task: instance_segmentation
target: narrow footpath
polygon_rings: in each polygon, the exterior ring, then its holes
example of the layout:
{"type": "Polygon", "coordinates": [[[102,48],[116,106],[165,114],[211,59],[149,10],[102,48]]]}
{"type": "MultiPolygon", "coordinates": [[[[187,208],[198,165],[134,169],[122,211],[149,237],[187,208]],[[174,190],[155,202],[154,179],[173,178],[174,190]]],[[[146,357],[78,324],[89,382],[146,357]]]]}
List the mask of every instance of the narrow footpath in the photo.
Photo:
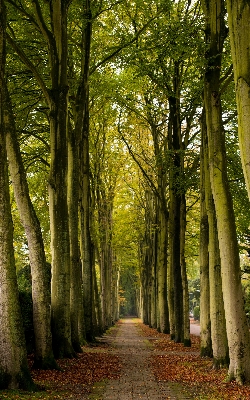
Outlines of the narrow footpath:
{"type": "Polygon", "coordinates": [[[136,326],[136,319],[123,319],[121,324],[119,324],[119,330],[117,335],[113,338],[104,337],[105,342],[110,340],[111,347],[110,351],[121,358],[123,364],[120,378],[116,380],[110,380],[102,389],[91,393],[88,399],[113,400],[144,400],[189,399],[191,398],[180,395],[176,396],[166,382],[157,382],[150,367],[150,358],[152,355],[152,348],[148,339],[140,335],[136,326]]]}

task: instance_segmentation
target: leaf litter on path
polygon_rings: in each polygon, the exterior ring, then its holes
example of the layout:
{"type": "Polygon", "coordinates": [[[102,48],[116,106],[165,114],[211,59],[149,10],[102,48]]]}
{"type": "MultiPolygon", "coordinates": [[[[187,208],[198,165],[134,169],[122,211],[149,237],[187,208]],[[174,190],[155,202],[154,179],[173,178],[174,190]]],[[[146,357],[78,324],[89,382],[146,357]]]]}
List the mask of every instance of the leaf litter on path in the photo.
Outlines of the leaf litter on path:
{"type": "Polygon", "coordinates": [[[154,351],[150,361],[155,376],[158,381],[168,382],[170,386],[179,385],[184,389],[191,398],[198,400],[250,400],[250,385],[238,385],[236,382],[226,383],[227,369],[222,369],[218,370],[214,369],[212,359],[200,356],[200,337],[191,334],[192,347],[186,347],[181,343],[176,343],[170,339],[170,335],[158,333],[156,329],[151,328],[146,325],[138,324],[139,329],[143,336],[154,338],[151,342],[154,351]]]}
{"type": "MultiPolygon", "coordinates": [[[[155,377],[158,381],[167,382],[170,388],[176,389],[181,388],[180,393],[187,392],[187,397],[196,400],[250,400],[250,385],[240,386],[234,382],[225,383],[227,369],[216,370],[212,369],[212,359],[199,357],[200,340],[198,336],[191,335],[192,347],[185,347],[181,344],[171,341],[169,335],[160,333],[155,329],[150,328],[138,320],[136,322],[140,335],[148,339],[153,351],[150,357],[149,363],[153,370],[155,377]]],[[[119,379],[123,359],[111,353],[112,347],[112,339],[117,333],[118,322],[115,328],[108,333],[109,340],[101,340],[93,345],[83,346],[83,352],[77,358],[58,360],[59,365],[63,371],[53,371],[31,370],[34,381],[45,390],[33,394],[23,391],[0,391],[0,399],[27,399],[47,399],[80,400],[87,399],[92,388],[97,384],[110,379],[119,379]]]]}

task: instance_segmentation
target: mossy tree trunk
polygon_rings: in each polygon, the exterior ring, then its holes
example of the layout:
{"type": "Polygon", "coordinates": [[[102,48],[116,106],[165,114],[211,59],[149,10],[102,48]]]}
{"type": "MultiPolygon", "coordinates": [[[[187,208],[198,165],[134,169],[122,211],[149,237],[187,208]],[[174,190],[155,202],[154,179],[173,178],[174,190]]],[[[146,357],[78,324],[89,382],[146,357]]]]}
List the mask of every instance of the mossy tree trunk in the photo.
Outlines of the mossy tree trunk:
{"type": "Polygon", "coordinates": [[[9,182],[6,149],[6,141],[4,125],[4,101],[5,95],[4,91],[5,71],[6,50],[5,43],[5,26],[6,22],[5,7],[4,1],[0,0],[0,161],[0,259],[0,306],[1,324],[0,347],[0,389],[17,389],[17,388],[30,389],[35,388],[28,367],[26,348],[20,307],[18,295],[18,290],[15,266],[13,243],[13,226],[11,212],[9,190],[9,182]]]}
{"type": "Polygon", "coordinates": [[[209,160],[209,166],[212,191],[216,213],[218,234],[221,262],[222,286],[226,320],[227,335],[228,339],[230,363],[228,373],[228,380],[235,380],[240,383],[250,380],[250,338],[244,306],[244,302],[241,282],[239,253],[232,199],[230,194],[226,168],[226,159],[225,140],[222,121],[222,114],[219,87],[222,53],[225,36],[225,32],[224,15],[225,15],[224,4],[223,0],[214,0],[210,2],[203,2],[204,11],[207,18],[206,36],[206,41],[209,45],[207,56],[208,63],[205,75],[204,90],[204,97],[206,112],[206,118],[208,134],[209,160]]]}
{"type": "Polygon", "coordinates": [[[156,293],[157,323],[157,328],[160,332],[169,333],[169,314],[167,296],[167,281],[168,259],[168,255],[167,251],[168,245],[168,221],[169,217],[166,198],[167,182],[167,169],[165,165],[165,155],[167,143],[167,138],[163,137],[163,133],[158,127],[152,112],[152,101],[149,95],[145,95],[145,100],[147,107],[147,117],[150,125],[154,146],[154,152],[156,163],[157,194],[156,201],[156,209],[157,227],[155,233],[156,246],[155,253],[155,263],[156,272],[155,277],[157,285],[156,286],[156,293]]]}
{"type": "Polygon", "coordinates": [[[93,292],[94,288],[93,275],[93,259],[90,229],[90,181],[89,150],[89,123],[88,100],[88,95],[85,105],[85,112],[83,124],[83,130],[80,145],[80,159],[81,167],[80,190],[80,216],[81,236],[80,240],[81,244],[82,268],[83,280],[83,298],[84,314],[86,337],[87,341],[91,341],[94,339],[93,312],[93,292]]]}
{"type": "Polygon", "coordinates": [[[54,355],[58,358],[71,357],[74,353],[71,341],[70,300],[70,253],[69,230],[67,195],[67,175],[68,171],[67,164],[68,156],[67,152],[68,110],[67,49],[67,15],[68,1],[53,0],[51,4],[51,17],[52,33],[46,32],[42,18],[40,16],[40,11],[38,3],[36,3],[37,14],[39,19],[39,23],[48,40],[49,52],[51,71],[51,82],[52,86],[50,100],[50,134],[51,156],[49,183],[49,203],[51,235],[52,275],[51,294],[51,323],[54,355]]]}
{"type": "Polygon", "coordinates": [[[155,217],[155,199],[152,191],[149,189],[145,191],[145,207],[146,227],[144,236],[144,240],[142,241],[140,250],[141,256],[141,274],[142,280],[141,280],[143,303],[143,322],[149,326],[153,326],[155,319],[155,310],[154,295],[153,291],[155,290],[154,283],[154,267],[153,267],[155,259],[155,217]]]}
{"type": "Polygon", "coordinates": [[[167,276],[168,258],[168,254],[167,250],[168,246],[168,212],[160,204],[158,212],[159,213],[158,228],[158,238],[157,261],[157,281],[158,283],[157,288],[157,292],[159,321],[157,325],[158,330],[163,333],[169,333],[169,315],[167,297],[167,276]]]}
{"type": "Polygon", "coordinates": [[[82,309],[83,308],[82,285],[82,280],[79,235],[79,217],[78,213],[79,207],[78,201],[79,193],[79,165],[78,140],[76,132],[70,126],[68,136],[68,167],[67,186],[68,190],[67,195],[68,203],[69,225],[70,257],[70,310],[71,332],[71,339],[73,348],[77,352],[82,352],[81,346],[84,342],[85,338],[85,333],[83,328],[84,324],[82,309]]]}
{"type": "Polygon", "coordinates": [[[113,200],[105,191],[105,189],[103,189],[100,194],[98,204],[99,223],[100,235],[100,260],[101,280],[102,300],[103,322],[105,330],[112,325],[113,314],[112,309],[112,303],[113,275],[113,266],[112,243],[112,207],[113,200]]]}
{"type": "Polygon", "coordinates": [[[90,201],[91,197],[90,190],[90,173],[89,150],[89,80],[90,50],[92,31],[92,19],[90,1],[85,0],[83,4],[83,17],[81,58],[81,75],[76,98],[75,109],[75,129],[79,146],[79,183],[80,181],[79,192],[80,224],[80,243],[82,267],[83,291],[83,296],[84,318],[86,339],[91,342],[94,337],[93,313],[95,312],[93,305],[94,282],[93,281],[93,256],[91,234],[90,229],[91,213],[90,201]]]}
{"type": "MultiPolygon", "coordinates": [[[[33,5],[34,9],[30,20],[38,31],[43,35],[48,47],[48,52],[50,79],[50,90],[46,85],[45,81],[33,63],[18,46],[14,39],[8,35],[8,41],[17,53],[24,64],[32,71],[40,86],[49,109],[51,159],[49,181],[49,205],[51,238],[52,273],[51,296],[51,324],[53,349],[55,357],[70,357],[75,354],[71,342],[70,305],[70,253],[67,195],[67,141],[68,119],[68,95],[67,64],[68,55],[67,48],[67,16],[69,1],[53,0],[50,4],[50,28],[47,24],[38,0],[34,0],[33,5]]],[[[17,7],[20,13],[24,11],[17,7]]]]}
{"type": "Polygon", "coordinates": [[[210,304],[211,333],[213,357],[213,366],[217,369],[228,365],[229,361],[228,354],[228,348],[225,316],[223,296],[222,290],[221,267],[220,252],[219,247],[216,215],[211,188],[208,157],[208,148],[207,133],[205,128],[204,132],[203,143],[203,151],[205,179],[205,192],[206,208],[208,217],[209,235],[209,276],[210,304]]]}
{"type": "Polygon", "coordinates": [[[184,337],[183,326],[183,292],[181,268],[180,252],[181,214],[181,190],[180,186],[181,168],[181,147],[180,116],[178,89],[178,81],[179,67],[177,62],[175,68],[174,89],[175,97],[169,97],[170,116],[172,129],[172,136],[169,145],[171,151],[172,159],[170,165],[170,179],[169,177],[170,202],[169,213],[171,221],[171,227],[169,243],[170,243],[169,250],[171,254],[170,261],[171,259],[171,265],[174,289],[174,324],[175,328],[174,339],[177,342],[182,342],[184,337]]]}
{"type": "Polygon", "coordinates": [[[186,201],[185,194],[183,193],[181,194],[180,219],[180,254],[181,272],[182,278],[183,300],[183,342],[184,346],[191,347],[190,331],[189,308],[189,298],[188,283],[186,265],[185,249],[186,235],[186,201]]]}
{"type": "Polygon", "coordinates": [[[205,111],[203,111],[201,118],[201,140],[200,163],[200,239],[200,247],[199,251],[200,269],[200,334],[201,342],[200,351],[202,357],[212,357],[211,325],[210,310],[210,299],[209,276],[209,252],[208,248],[209,244],[209,227],[206,203],[205,186],[205,165],[204,161],[205,153],[205,140],[207,136],[206,129],[205,111]]]}
{"type": "Polygon", "coordinates": [[[30,266],[31,266],[32,284],[33,316],[33,321],[35,336],[35,354],[34,367],[42,369],[49,369],[57,367],[52,350],[52,338],[50,326],[50,293],[47,282],[46,275],[46,260],[40,224],[29,195],[29,190],[17,136],[15,122],[11,102],[8,91],[7,85],[4,85],[5,103],[5,109],[4,122],[6,134],[7,153],[12,183],[14,190],[15,197],[22,223],[24,227],[28,242],[30,266]]]}
{"type": "Polygon", "coordinates": [[[238,131],[240,150],[243,170],[249,198],[250,198],[250,149],[249,145],[250,139],[250,98],[249,94],[250,90],[250,20],[250,6],[248,1],[244,0],[227,0],[227,7],[229,30],[230,35],[231,51],[233,62],[234,77],[236,93],[236,97],[238,116],[238,131]]]}

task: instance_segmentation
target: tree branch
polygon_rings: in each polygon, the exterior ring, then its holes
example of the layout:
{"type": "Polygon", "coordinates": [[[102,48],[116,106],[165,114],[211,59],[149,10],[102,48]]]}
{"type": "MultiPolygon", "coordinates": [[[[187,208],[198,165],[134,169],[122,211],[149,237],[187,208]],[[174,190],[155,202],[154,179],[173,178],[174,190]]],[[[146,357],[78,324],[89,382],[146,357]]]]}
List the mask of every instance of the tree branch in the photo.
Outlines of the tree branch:
{"type": "Polygon", "coordinates": [[[42,78],[34,64],[30,61],[23,51],[17,44],[10,35],[6,32],[6,38],[9,43],[11,46],[19,56],[22,62],[31,70],[38,82],[46,100],[48,105],[50,106],[51,100],[48,88],[46,86],[42,78]]]}
{"type": "Polygon", "coordinates": [[[92,75],[96,70],[98,68],[114,57],[121,52],[121,51],[129,46],[134,43],[143,32],[150,24],[153,21],[161,14],[161,11],[159,11],[156,15],[149,20],[136,34],[131,40],[124,44],[119,46],[116,50],[111,53],[107,56],[101,61],[94,66],[90,71],[90,75],[92,75]]]}

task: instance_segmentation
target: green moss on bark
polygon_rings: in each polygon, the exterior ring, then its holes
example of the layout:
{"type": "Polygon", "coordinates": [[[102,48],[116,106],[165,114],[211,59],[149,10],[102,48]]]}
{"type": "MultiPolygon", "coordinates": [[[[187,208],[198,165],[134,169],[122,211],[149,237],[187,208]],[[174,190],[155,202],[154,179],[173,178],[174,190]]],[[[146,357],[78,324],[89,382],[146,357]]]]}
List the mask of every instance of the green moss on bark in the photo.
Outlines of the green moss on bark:
{"type": "Polygon", "coordinates": [[[210,346],[206,346],[208,347],[201,347],[200,352],[201,357],[207,357],[212,358],[213,356],[212,347],[210,346]]]}
{"type": "Polygon", "coordinates": [[[36,391],[37,389],[37,387],[33,381],[31,376],[30,373],[28,366],[25,365],[21,367],[21,370],[17,377],[18,386],[21,390],[22,389],[29,391],[36,391]]]}
{"type": "Polygon", "coordinates": [[[0,390],[9,389],[23,389],[29,391],[36,391],[37,387],[33,381],[31,377],[30,372],[27,366],[22,366],[18,375],[14,376],[13,376],[2,369],[0,369],[0,390]]]}

